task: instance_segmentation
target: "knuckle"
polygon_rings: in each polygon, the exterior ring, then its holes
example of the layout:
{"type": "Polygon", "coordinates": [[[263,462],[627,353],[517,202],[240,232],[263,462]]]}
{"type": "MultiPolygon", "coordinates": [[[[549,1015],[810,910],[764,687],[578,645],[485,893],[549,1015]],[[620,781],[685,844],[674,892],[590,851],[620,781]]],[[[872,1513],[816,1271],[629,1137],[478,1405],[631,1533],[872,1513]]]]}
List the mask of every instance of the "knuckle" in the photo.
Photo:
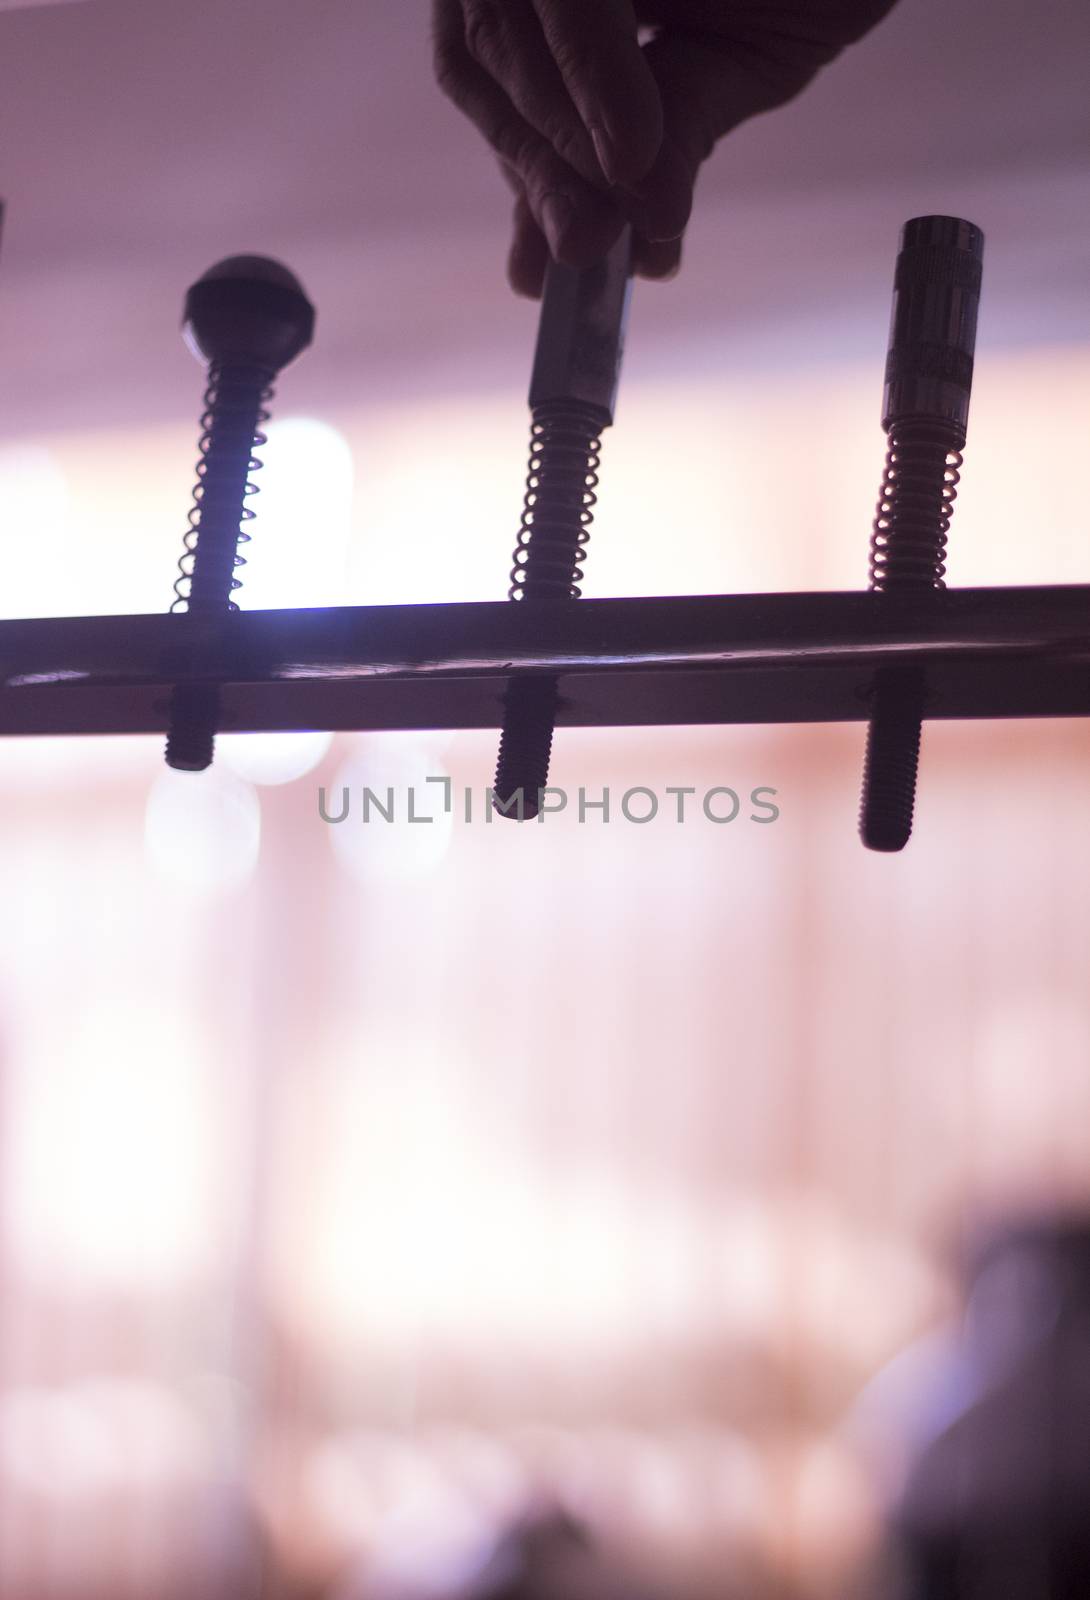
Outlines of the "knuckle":
{"type": "Polygon", "coordinates": [[[580,174],[596,170],[593,158],[589,152],[587,135],[569,122],[555,121],[544,129],[546,137],[557,155],[580,174]]]}
{"type": "Polygon", "coordinates": [[[555,161],[546,147],[525,137],[519,144],[520,159],[517,164],[528,198],[538,202],[545,193],[563,187],[558,178],[555,161]]]}
{"type": "Polygon", "coordinates": [[[577,81],[586,76],[586,61],[580,54],[575,44],[563,37],[549,39],[550,52],[557,67],[566,81],[577,81]]]}
{"type": "Polygon", "coordinates": [[[464,92],[464,82],[458,53],[449,40],[436,40],[433,52],[433,65],[434,75],[439,87],[446,96],[457,103],[464,92]]]}
{"type": "Polygon", "coordinates": [[[442,91],[457,103],[465,89],[465,57],[461,6],[458,0],[436,0],[432,14],[431,51],[434,77],[442,91]]]}
{"type": "Polygon", "coordinates": [[[533,139],[524,127],[507,119],[496,119],[488,136],[489,141],[504,161],[526,185],[531,184],[539,161],[539,155],[533,139]]]}
{"type": "Polygon", "coordinates": [[[494,0],[465,0],[464,16],[465,20],[465,49],[478,64],[488,67],[502,58],[504,24],[501,8],[494,0]]]}

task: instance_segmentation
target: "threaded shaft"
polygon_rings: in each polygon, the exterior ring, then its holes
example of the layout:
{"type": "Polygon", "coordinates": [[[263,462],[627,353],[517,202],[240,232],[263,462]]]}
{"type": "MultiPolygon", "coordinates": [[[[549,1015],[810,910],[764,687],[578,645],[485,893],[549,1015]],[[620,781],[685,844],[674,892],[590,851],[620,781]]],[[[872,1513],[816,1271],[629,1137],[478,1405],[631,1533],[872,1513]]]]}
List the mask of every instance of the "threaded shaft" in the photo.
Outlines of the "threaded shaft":
{"type": "Polygon", "coordinates": [[[495,808],[500,815],[509,815],[518,820],[529,820],[539,813],[541,792],[547,784],[559,694],[556,678],[523,678],[511,680],[505,699],[505,717],[494,783],[495,808]]]}
{"type": "MultiPolygon", "coordinates": [[[[511,598],[525,604],[541,600],[577,598],[595,497],[602,414],[594,408],[570,402],[557,402],[534,409],[527,490],[512,574],[511,598]]],[[[494,806],[498,814],[525,821],[539,814],[540,792],[547,784],[559,691],[556,678],[515,678],[509,682],[494,788],[494,806]]]]}
{"type": "MultiPolygon", "coordinates": [[[[276,376],[312,342],[316,314],[296,277],[278,261],[255,255],[236,255],[218,262],[190,287],[185,298],[183,338],[193,354],[208,370],[199,444],[200,460],[171,609],[213,616],[238,609],[230,596],[240,585],[233,572],[243,561],[237,547],[250,539],[242,526],[255,515],[246,502],[257,490],[248,475],[262,466],[253,451],[266,441],[259,428],[269,417],[264,408],[276,376]]],[[[212,761],[219,708],[218,686],[176,684],[171,698],[166,763],[181,770],[203,771],[212,761]]]]}
{"type": "MultiPolygon", "coordinates": [[[[946,542],[966,434],[981,280],[983,235],[976,225],[957,217],[930,215],[910,219],[900,233],[883,395],[882,422],[890,440],[871,544],[870,587],[881,593],[944,588],[946,542]]],[[[911,834],[926,684],[920,669],[888,668],[876,673],[860,814],[860,832],[865,845],[880,852],[902,850],[911,834]]]]}
{"type": "Polygon", "coordinates": [[[241,526],[253,516],[245,501],[256,489],[249,482],[250,474],[263,464],[253,456],[256,446],[265,442],[259,426],[268,416],[262,405],[271,394],[271,371],[260,366],[231,363],[214,368],[210,374],[209,403],[204,417],[196,504],[196,539],[187,611],[221,611],[231,600],[239,542],[247,538],[241,526]]]}
{"type": "MultiPolygon", "coordinates": [[[[892,429],[871,543],[871,589],[886,593],[944,588],[946,542],[956,491],[964,435],[952,423],[924,419],[903,421],[892,429]]],[[[923,673],[914,668],[885,668],[876,674],[865,758],[859,821],[860,836],[866,848],[895,853],[906,846],[912,830],[925,694],[923,673]]]]}
{"type": "Polygon", "coordinates": [[[219,717],[219,690],[214,686],[188,684],[175,686],[171,700],[170,717],[166,745],[166,764],[173,769],[185,771],[203,771],[212,764],[214,749],[214,739],[219,717]]]}
{"type": "MultiPolygon", "coordinates": [[[[254,515],[245,502],[254,489],[248,478],[262,464],[253,457],[254,448],[265,441],[259,425],[269,417],[263,406],[271,392],[272,369],[258,364],[235,362],[211,366],[200,443],[201,458],[181,576],[189,580],[188,595],[175,591],[189,613],[212,614],[235,608],[231,596],[239,581],[234,578],[238,544],[249,540],[242,525],[254,515]]],[[[165,752],[166,765],[177,770],[202,771],[212,764],[219,709],[218,690],[199,685],[177,685],[172,696],[165,752]]]]}
{"type": "Polygon", "coordinates": [[[923,676],[913,669],[879,671],[875,685],[872,716],[868,728],[859,823],[860,837],[867,848],[882,852],[902,851],[911,836],[922,728],[923,676]]]}

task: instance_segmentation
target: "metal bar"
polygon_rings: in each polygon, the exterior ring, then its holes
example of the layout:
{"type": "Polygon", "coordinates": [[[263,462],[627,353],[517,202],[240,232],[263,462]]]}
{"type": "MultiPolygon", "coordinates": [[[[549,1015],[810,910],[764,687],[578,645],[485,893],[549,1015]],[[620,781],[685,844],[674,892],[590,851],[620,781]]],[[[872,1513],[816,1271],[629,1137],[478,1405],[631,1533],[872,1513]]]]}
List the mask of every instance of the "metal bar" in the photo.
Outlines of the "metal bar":
{"type": "Polygon", "coordinates": [[[150,615],[0,621],[0,734],[157,733],[166,728],[170,687],[177,683],[221,683],[224,730],[490,728],[502,722],[501,695],[511,673],[551,673],[562,679],[559,723],[574,726],[865,721],[872,678],[878,666],[913,660],[926,672],[929,718],[1090,716],[1090,585],[934,591],[911,595],[832,592],[591,600],[516,606],[510,602],[246,612],[213,617],[150,615]]]}

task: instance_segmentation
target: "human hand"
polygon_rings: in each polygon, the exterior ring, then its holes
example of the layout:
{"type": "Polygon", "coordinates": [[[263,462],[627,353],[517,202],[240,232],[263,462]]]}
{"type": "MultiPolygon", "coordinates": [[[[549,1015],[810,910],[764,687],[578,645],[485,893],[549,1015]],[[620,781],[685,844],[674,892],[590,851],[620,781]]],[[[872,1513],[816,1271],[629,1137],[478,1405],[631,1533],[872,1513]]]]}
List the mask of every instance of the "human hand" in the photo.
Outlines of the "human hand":
{"type": "Polygon", "coordinates": [[[697,172],[719,139],[743,120],[791,100],[826,64],[886,15],[896,0],[432,0],[435,71],[441,88],[484,134],[515,194],[514,235],[508,262],[508,279],[516,292],[539,297],[548,256],[576,267],[601,259],[629,221],[634,233],[633,271],[646,278],[669,278],[677,271],[697,172]],[[655,30],[641,45],[639,28],[655,30]]]}

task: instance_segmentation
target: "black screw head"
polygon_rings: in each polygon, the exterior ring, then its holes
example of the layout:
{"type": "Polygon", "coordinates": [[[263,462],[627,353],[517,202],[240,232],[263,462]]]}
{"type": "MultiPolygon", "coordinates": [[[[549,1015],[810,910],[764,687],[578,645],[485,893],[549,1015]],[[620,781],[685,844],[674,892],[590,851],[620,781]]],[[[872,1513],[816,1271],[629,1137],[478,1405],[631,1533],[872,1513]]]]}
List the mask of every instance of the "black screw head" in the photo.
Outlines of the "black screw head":
{"type": "Polygon", "coordinates": [[[236,361],[251,363],[277,373],[313,341],[315,310],[295,275],[277,261],[262,256],[240,255],[216,263],[187,291],[183,316],[183,338],[196,358],[206,364],[236,361]]]}

